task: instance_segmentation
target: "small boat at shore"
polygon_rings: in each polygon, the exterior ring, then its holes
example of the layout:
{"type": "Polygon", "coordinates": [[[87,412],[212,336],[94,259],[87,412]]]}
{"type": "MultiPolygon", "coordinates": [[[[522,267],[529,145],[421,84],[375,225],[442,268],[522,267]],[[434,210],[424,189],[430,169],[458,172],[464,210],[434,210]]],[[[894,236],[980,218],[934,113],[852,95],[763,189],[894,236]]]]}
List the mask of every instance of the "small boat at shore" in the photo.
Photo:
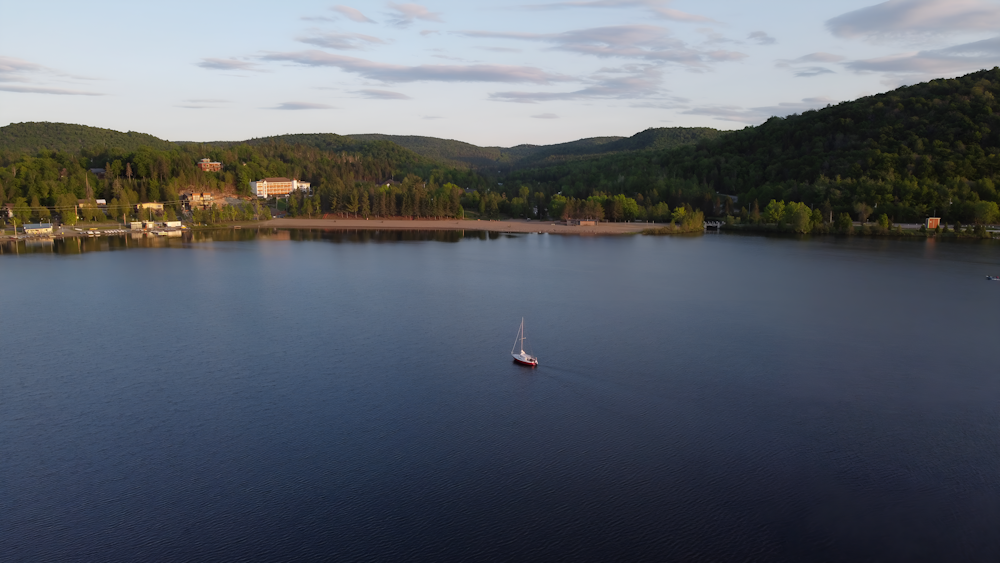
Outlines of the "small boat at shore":
{"type": "Polygon", "coordinates": [[[519,328],[511,354],[515,363],[526,366],[535,367],[538,365],[538,358],[524,351],[524,342],[526,338],[524,330],[524,320],[522,316],[522,321],[519,328]],[[520,341],[520,352],[515,352],[519,348],[518,344],[520,341]]]}

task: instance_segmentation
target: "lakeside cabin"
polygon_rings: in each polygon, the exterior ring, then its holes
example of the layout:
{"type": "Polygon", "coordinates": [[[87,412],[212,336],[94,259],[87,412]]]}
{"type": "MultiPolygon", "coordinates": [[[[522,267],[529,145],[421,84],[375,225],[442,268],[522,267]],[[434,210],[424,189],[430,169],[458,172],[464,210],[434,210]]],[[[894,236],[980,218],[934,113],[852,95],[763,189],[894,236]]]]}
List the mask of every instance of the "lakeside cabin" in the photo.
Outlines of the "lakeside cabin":
{"type": "Polygon", "coordinates": [[[26,236],[44,236],[53,234],[53,227],[51,223],[40,223],[38,224],[23,224],[23,229],[26,236]]]}

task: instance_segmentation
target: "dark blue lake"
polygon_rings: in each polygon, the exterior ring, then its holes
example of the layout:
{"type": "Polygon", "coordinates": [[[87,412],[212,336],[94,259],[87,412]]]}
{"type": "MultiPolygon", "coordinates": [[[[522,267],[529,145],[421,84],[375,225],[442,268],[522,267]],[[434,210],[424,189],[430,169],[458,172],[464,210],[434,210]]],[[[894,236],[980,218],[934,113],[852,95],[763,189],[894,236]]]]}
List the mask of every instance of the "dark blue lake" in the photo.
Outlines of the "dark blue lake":
{"type": "Polygon", "coordinates": [[[0,555],[2,561],[557,560],[590,561],[1000,561],[1000,285],[984,278],[1000,272],[1000,245],[827,238],[805,240],[740,236],[591,238],[544,235],[285,233],[259,237],[247,232],[232,240],[175,240],[156,249],[123,239],[57,243],[52,247],[5,247],[0,260],[0,555]],[[516,367],[508,355],[522,317],[538,369],[516,367]]]}

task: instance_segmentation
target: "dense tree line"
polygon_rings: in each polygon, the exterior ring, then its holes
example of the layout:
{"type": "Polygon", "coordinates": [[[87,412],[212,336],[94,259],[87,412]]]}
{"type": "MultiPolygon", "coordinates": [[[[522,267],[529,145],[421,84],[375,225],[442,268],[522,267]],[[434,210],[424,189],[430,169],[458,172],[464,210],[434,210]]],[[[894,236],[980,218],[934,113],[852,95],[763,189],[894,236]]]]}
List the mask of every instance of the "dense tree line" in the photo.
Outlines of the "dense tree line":
{"type": "Polygon", "coordinates": [[[716,193],[737,196],[741,208],[776,200],[803,202],[814,208],[825,205],[858,219],[858,204],[878,210],[897,222],[921,221],[928,215],[939,215],[947,220],[971,223],[985,220],[980,202],[1000,203],[996,185],[1000,177],[1000,69],[996,68],[953,79],[940,79],[785,118],[774,117],[763,124],[671,150],[628,153],[514,173],[510,178],[542,192],[584,197],[594,192],[651,196],[667,201],[672,195],[711,215],[723,215],[716,193]]]}
{"type": "Polygon", "coordinates": [[[209,191],[249,197],[250,182],[268,177],[290,177],[311,182],[315,197],[304,201],[301,194],[290,203],[294,212],[307,214],[332,212],[386,214],[413,216],[455,216],[463,190],[457,183],[481,187],[483,179],[470,171],[438,167],[388,142],[365,143],[361,153],[337,152],[312,146],[271,143],[218,146],[192,144],[176,145],[163,150],[144,146],[130,152],[117,152],[104,149],[84,149],[77,153],[43,150],[33,154],[4,154],[0,164],[0,204],[12,203],[19,220],[45,220],[56,214],[71,222],[68,211],[76,208],[77,199],[91,202],[80,209],[84,220],[136,217],[135,205],[144,202],[164,202],[167,216],[179,213],[181,191],[209,191]],[[196,164],[203,157],[223,164],[220,172],[203,172],[196,164]],[[92,203],[103,198],[109,203],[105,214],[92,203]],[[102,178],[93,169],[104,169],[102,178]],[[406,171],[415,169],[422,177],[406,171]],[[403,176],[402,183],[392,179],[403,176]]]}
{"type": "MultiPolygon", "coordinates": [[[[891,223],[914,222],[938,215],[950,223],[985,224],[1000,220],[995,211],[1000,203],[1000,69],[994,68],[954,79],[935,80],[785,118],[773,118],[759,126],[724,134],[713,130],[651,129],[629,138],[596,138],[545,147],[523,146],[478,152],[472,145],[425,138],[368,137],[358,138],[334,135],[294,135],[235,143],[183,144],[154,140],[143,146],[138,134],[115,139],[105,130],[83,131],[106,142],[77,150],[13,150],[14,141],[0,143],[0,203],[17,203],[19,209],[64,208],[72,198],[106,198],[121,208],[147,201],[175,202],[181,190],[229,191],[246,196],[250,180],[281,176],[312,182],[314,197],[295,196],[287,203],[291,213],[310,215],[333,213],[361,216],[445,217],[470,212],[484,217],[599,218],[606,220],[673,220],[680,209],[716,217],[749,217],[774,201],[803,204],[828,227],[844,214],[855,221],[885,215],[891,223]],[[450,166],[388,140],[392,138],[452,159],[496,157],[514,168],[477,171],[450,166]],[[198,159],[208,157],[223,164],[222,172],[204,173],[195,166],[198,159]],[[88,172],[89,168],[107,168],[103,180],[88,172]],[[532,169],[515,169],[514,162],[538,164],[532,169]]],[[[28,146],[56,146],[58,136],[72,134],[55,126],[33,133],[31,127],[13,128],[28,146]]]]}

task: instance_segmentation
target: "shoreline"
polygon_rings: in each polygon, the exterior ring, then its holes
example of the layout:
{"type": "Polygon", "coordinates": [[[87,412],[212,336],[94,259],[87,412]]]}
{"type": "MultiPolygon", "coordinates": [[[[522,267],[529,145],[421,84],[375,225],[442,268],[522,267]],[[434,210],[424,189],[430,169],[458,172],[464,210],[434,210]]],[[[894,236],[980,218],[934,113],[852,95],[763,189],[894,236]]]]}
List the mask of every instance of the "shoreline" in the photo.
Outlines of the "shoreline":
{"type": "Polygon", "coordinates": [[[600,223],[594,226],[569,226],[557,221],[440,219],[349,219],[341,218],[333,219],[311,218],[282,218],[250,224],[246,226],[292,229],[335,229],[358,230],[461,230],[516,233],[578,234],[592,235],[617,235],[638,234],[647,229],[665,226],[657,223],[600,223]]]}

